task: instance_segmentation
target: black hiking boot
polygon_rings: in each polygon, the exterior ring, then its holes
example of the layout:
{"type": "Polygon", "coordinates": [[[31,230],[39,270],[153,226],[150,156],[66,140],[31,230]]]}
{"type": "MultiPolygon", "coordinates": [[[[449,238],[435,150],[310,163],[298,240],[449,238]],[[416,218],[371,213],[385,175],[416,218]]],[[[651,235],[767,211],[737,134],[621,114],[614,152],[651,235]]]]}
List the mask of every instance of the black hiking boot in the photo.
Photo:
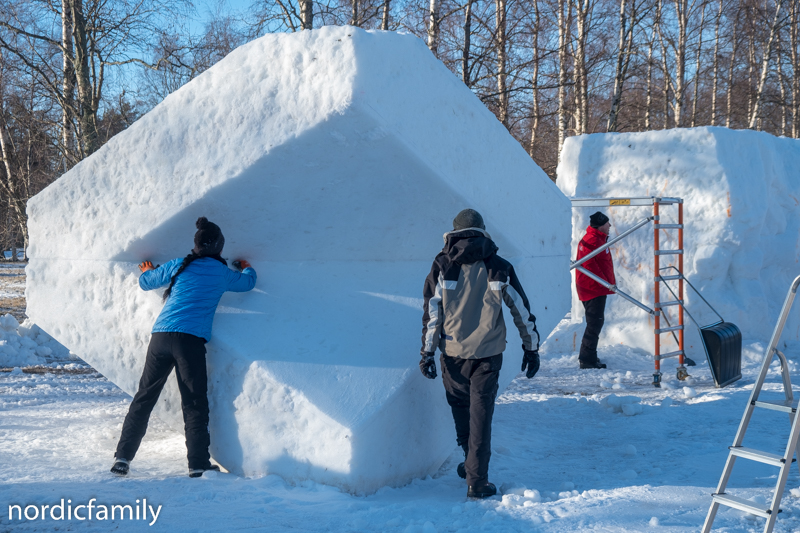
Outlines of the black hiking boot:
{"type": "Polygon", "coordinates": [[[580,361],[580,369],[605,369],[607,368],[606,364],[602,363],[598,358],[595,362],[586,362],[580,361]]]}
{"type": "MultiPolygon", "coordinates": [[[[465,462],[461,462],[457,467],[457,472],[458,476],[462,479],[466,479],[465,462]]],[[[468,453],[468,445],[466,444],[460,445],[464,453],[465,461],[468,453]]]]}
{"type": "Polygon", "coordinates": [[[488,483],[485,485],[477,487],[469,486],[467,496],[468,498],[477,499],[483,499],[491,497],[497,494],[497,489],[493,483],[488,483]]]}
{"type": "Polygon", "coordinates": [[[126,476],[129,471],[129,461],[123,458],[117,458],[114,463],[110,471],[110,472],[119,476],[126,476]]]}
{"type": "Polygon", "coordinates": [[[189,468],[189,477],[194,478],[201,477],[205,471],[214,471],[219,472],[221,468],[217,465],[211,464],[209,464],[202,468],[189,468]]]}

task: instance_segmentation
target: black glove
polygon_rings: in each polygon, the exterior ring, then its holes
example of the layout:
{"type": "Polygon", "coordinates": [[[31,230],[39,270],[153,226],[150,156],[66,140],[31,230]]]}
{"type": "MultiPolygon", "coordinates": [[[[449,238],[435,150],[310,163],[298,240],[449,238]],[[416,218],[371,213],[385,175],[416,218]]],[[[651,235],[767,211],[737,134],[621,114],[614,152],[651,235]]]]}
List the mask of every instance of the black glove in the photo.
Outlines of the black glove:
{"type": "Polygon", "coordinates": [[[435,379],[437,375],[436,367],[434,357],[434,352],[421,352],[421,359],[419,364],[421,372],[427,378],[431,379],[435,379]]]}
{"type": "Polygon", "coordinates": [[[526,371],[526,377],[529,379],[533,378],[538,371],[540,367],[540,360],[538,350],[531,350],[533,351],[525,350],[524,352],[522,364],[521,371],[526,371]]]}

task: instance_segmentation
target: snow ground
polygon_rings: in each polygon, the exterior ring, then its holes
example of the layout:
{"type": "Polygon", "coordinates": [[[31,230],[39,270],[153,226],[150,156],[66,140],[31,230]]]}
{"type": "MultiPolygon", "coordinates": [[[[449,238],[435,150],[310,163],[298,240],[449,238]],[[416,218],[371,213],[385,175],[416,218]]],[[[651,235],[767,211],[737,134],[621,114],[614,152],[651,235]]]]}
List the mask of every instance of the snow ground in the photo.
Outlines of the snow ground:
{"type": "MultiPolygon", "coordinates": [[[[229,531],[249,529],[276,531],[389,531],[393,532],[524,531],[562,532],[585,531],[697,531],[702,524],[756,372],[764,346],[748,345],[743,362],[744,379],[725,389],[716,390],[704,362],[691,370],[694,375],[686,390],[673,378],[663,390],[651,387],[652,362],[640,351],[622,346],[601,349],[600,357],[609,364],[610,371],[578,371],[577,354],[544,353],[542,371],[531,381],[519,376],[497,401],[490,477],[506,495],[479,502],[466,501],[464,483],[454,472],[460,456],[455,452],[435,476],[398,488],[385,488],[368,497],[358,497],[312,482],[290,487],[278,476],[246,478],[209,472],[201,479],[187,478],[183,436],[154,418],[128,479],[117,479],[107,472],[130,397],[99,375],[0,373],[0,531],[12,526],[14,531],[149,529],[147,520],[65,522],[8,520],[7,505],[53,505],[63,497],[78,505],[97,497],[95,504],[131,504],[142,498],[162,511],[152,527],[171,531],[229,531]]],[[[759,411],[744,444],[777,453],[784,444],[790,426],[782,414],[759,411]]],[[[778,469],[740,460],[730,485],[745,497],[769,498],[778,469]]],[[[715,521],[722,531],[760,531],[764,521],[723,508],[715,521]]],[[[785,495],[776,531],[794,531],[800,528],[800,490],[785,495]]],[[[787,487],[800,485],[797,469],[793,469],[787,487]]],[[[791,363],[794,378],[800,377],[800,366],[791,363]]]]}

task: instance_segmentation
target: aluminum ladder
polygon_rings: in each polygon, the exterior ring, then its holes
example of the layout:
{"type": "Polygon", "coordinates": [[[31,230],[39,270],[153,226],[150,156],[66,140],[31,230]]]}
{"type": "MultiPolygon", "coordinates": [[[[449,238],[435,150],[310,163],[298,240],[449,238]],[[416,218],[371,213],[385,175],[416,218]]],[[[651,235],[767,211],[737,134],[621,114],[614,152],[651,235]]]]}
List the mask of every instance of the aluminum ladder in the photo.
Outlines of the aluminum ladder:
{"type": "Polygon", "coordinates": [[[773,529],[779,512],[779,507],[793,460],[800,432],[800,425],[796,416],[798,401],[794,399],[786,357],[777,347],[800,282],[799,275],[791,285],[765,355],[763,363],[736,434],[733,445],[729,447],[729,454],[720,480],[716,492],[712,494],[712,502],[702,530],[703,533],[710,533],[718,508],[722,505],[744,511],[766,519],[764,533],[770,533],[773,529]],[[755,461],[778,467],[780,471],[771,503],[767,507],[763,504],[728,494],[725,491],[737,457],[755,461]],[[782,455],[775,454],[744,447],[742,443],[751,418],[756,408],[763,408],[788,413],[791,421],[791,430],[787,445],[782,455]],[[771,363],[776,354],[780,361],[785,401],[760,400],[759,396],[771,363]]]}

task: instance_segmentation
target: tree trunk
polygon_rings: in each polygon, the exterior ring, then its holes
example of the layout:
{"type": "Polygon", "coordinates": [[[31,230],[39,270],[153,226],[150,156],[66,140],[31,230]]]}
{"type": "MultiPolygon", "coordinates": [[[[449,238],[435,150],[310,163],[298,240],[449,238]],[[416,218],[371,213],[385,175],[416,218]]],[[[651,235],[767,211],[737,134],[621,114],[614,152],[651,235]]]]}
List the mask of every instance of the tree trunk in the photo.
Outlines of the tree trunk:
{"type": "Polygon", "coordinates": [[[73,128],[73,117],[72,110],[74,106],[75,90],[75,74],[72,55],[73,51],[73,35],[72,11],[69,0],[62,0],[62,36],[61,43],[63,48],[62,53],[62,95],[63,101],[62,108],[61,141],[63,148],[64,158],[63,173],[70,169],[80,158],[75,155],[73,128]]]}
{"type": "Polygon", "coordinates": [[[787,100],[782,66],[783,60],[783,49],[782,42],[779,35],[777,46],[777,56],[776,61],[778,80],[780,92],[781,122],[781,136],[786,136],[787,126],[787,100]]]}
{"type": "Polygon", "coordinates": [[[74,39],[74,63],[78,93],[80,113],[79,117],[80,133],[83,157],[87,157],[96,151],[100,145],[97,127],[97,108],[95,102],[95,94],[90,73],[90,66],[91,58],[89,52],[89,44],[86,31],[86,22],[83,12],[83,0],[69,0],[71,5],[71,12],[74,29],[73,35],[74,39]]]}
{"type": "Polygon", "coordinates": [[[497,83],[499,120],[507,129],[509,125],[508,116],[508,95],[506,83],[507,46],[506,37],[506,0],[495,0],[496,8],[496,40],[497,62],[497,83]]]}
{"type": "Polygon", "coordinates": [[[737,17],[735,17],[733,26],[732,45],[731,60],[730,60],[728,76],[727,98],[726,107],[726,122],[725,126],[729,128],[731,126],[732,118],[732,100],[733,78],[735,63],[736,52],[738,47],[737,35],[738,23],[738,14],[742,11],[737,8],[737,17]]]}
{"type": "Polygon", "coordinates": [[[695,74],[692,108],[691,127],[694,128],[696,124],[698,91],[700,79],[700,64],[703,40],[703,32],[705,17],[706,2],[704,2],[701,8],[701,17],[699,29],[698,44],[696,57],[695,74]]]}
{"type": "Polygon", "coordinates": [[[790,30],[791,56],[792,66],[792,137],[797,138],[800,133],[799,129],[800,125],[800,95],[800,53],[798,53],[798,27],[800,24],[799,7],[800,0],[793,0],[792,7],[790,30]]]}
{"type": "Polygon", "coordinates": [[[654,18],[648,52],[647,81],[646,100],[645,123],[644,129],[648,132],[651,128],[651,116],[652,94],[652,72],[654,59],[653,58],[653,54],[656,36],[656,32],[660,21],[662,3],[661,0],[657,0],[656,9],[656,14],[654,18]]]}
{"type": "Polygon", "coordinates": [[[539,41],[540,19],[538,0],[533,0],[533,4],[535,17],[533,43],[533,62],[532,85],[532,117],[531,132],[529,150],[529,156],[533,158],[537,132],[540,117],[538,80],[540,59],[539,58],[539,41]]]}
{"type": "Polygon", "coordinates": [[[0,155],[2,155],[3,165],[3,169],[5,172],[5,178],[0,187],[8,196],[10,206],[22,235],[26,246],[28,241],[27,231],[26,206],[27,199],[20,189],[18,185],[16,177],[11,164],[12,159],[11,148],[6,128],[4,108],[4,82],[0,77],[0,155]]]}
{"type": "Polygon", "coordinates": [[[607,127],[608,132],[617,132],[617,119],[621,103],[623,87],[632,50],[633,26],[635,23],[635,0],[632,0],[632,16],[630,22],[630,29],[628,29],[627,4],[627,0],[621,0],[620,5],[619,30],[619,37],[614,86],[614,91],[612,97],[612,103],[608,118],[607,127]]]}
{"type": "Polygon", "coordinates": [[[719,64],[719,39],[720,27],[723,5],[723,0],[719,0],[718,16],[715,22],[715,40],[713,64],[712,96],[711,115],[710,126],[716,126],[716,112],[718,84],[719,64]]]}
{"type": "Polygon", "coordinates": [[[464,31],[464,44],[462,54],[462,81],[467,87],[471,86],[469,71],[469,62],[471,50],[471,36],[472,8],[473,0],[468,0],[465,10],[464,31]]]}
{"type": "MultiPolygon", "coordinates": [[[[664,113],[663,127],[664,131],[669,128],[669,114],[670,100],[669,96],[670,92],[670,78],[667,53],[666,47],[663,41],[663,36],[659,36],[661,42],[662,56],[663,84],[663,115],[664,113]]],[[[661,29],[659,25],[659,34],[661,29]]]]}
{"type": "Polygon", "coordinates": [[[389,31],[389,26],[390,8],[391,0],[384,0],[382,18],[380,29],[384,31],[389,31]]]}
{"type": "Polygon", "coordinates": [[[683,113],[685,86],[686,46],[688,19],[688,0],[674,0],[676,15],[676,20],[678,27],[678,40],[675,55],[676,67],[675,91],[674,120],[676,127],[683,127],[683,113]]]}
{"type": "Polygon", "coordinates": [[[769,70],[769,66],[773,48],[773,44],[777,33],[779,20],[779,15],[782,3],[782,0],[776,0],[776,9],[773,21],[762,60],[761,71],[759,82],[754,100],[754,104],[749,121],[749,129],[755,129],[757,119],[760,112],[760,107],[764,89],[769,70]]]}
{"type": "Polygon", "coordinates": [[[559,63],[558,80],[558,155],[559,159],[566,135],[566,97],[565,93],[566,87],[566,23],[564,13],[565,4],[566,0],[557,0],[558,18],[557,22],[558,26],[558,59],[559,63]]]}
{"type": "Polygon", "coordinates": [[[313,0],[299,0],[301,12],[301,30],[313,30],[313,0]]]}
{"type": "Polygon", "coordinates": [[[747,114],[746,119],[749,125],[749,120],[752,113],[754,101],[753,100],[753,78],[755,59],[755,37],[753,28],[750,27],[748,45],[748,91],[747,114]]]}
{"type": "Polygon", "coordinates": [[[438,56],[439,34],[439,0],[430,0],[429,8],[428,35],[428,46],[437,58],[438,56]]]}
{"type": "Polygon", "coordinates": [[[359,17],[358,4],[358,0],[351,0],[351,16],[350,25],[355,27],[359,26],[359,17]]]}

